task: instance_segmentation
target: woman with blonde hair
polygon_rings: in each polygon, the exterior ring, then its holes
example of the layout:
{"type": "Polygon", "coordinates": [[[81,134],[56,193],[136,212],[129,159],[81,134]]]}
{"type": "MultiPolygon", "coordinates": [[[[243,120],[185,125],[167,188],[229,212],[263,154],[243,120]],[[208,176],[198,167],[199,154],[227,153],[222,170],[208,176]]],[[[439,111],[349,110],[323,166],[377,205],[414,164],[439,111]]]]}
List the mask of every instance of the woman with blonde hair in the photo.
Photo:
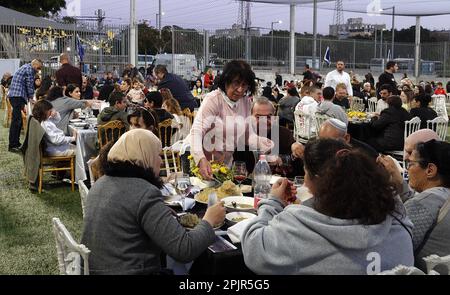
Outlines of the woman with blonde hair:
{"type": "Polygon", "coordinates": [[[183,113],[179,104],[178,101],[172,98],[168,98],[170,99],[163,100],[162,108],[168,112],[173,115],[174,119],[172,119],[172,128],[176,128],[177,130],[172,136],[171,142],[174,143],[185,138],[189,134],[191,126],[190,118],[186,117],[183,113]]]}

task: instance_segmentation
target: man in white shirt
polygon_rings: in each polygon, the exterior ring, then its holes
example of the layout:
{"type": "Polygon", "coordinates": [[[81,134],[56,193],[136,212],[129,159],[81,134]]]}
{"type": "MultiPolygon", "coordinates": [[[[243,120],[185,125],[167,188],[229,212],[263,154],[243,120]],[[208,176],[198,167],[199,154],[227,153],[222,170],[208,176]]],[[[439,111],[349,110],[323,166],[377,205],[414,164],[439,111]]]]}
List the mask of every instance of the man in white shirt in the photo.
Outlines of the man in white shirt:
{"type": "Polygon", "coordinates": [[[350,75],[348,73],[344,72],[345,65],[343,61],[338,61],[336,65],[336,70],[334,70],[328,73],[325,80],[325,87],[331,87],[336,90],[336,86],[341,83],[343,83],[346,85],[347,89],[348,96],[352,97],[353,95],[353,90],[352,88],[350,75]]]}
{"type": "Polygon", "coordinates": [[[388,97],[392,96],[392,89],[391,85],[387,84],[385,84],[380,87],[380,93],[381,99],[378,100],[376,109],[376,113],[380,114],[383,110],[388,108],[388,105],[386,101],[388,97]]]}

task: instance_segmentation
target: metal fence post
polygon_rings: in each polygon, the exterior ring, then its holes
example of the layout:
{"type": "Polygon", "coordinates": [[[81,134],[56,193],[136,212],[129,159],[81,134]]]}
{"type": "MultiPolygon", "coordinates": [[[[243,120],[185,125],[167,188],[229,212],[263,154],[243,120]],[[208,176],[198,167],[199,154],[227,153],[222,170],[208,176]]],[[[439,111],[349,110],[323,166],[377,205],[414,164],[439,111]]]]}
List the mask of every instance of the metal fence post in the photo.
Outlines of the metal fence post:
{"type": "Polygon", "coordinates": [[[171,35],[172,39],[172,64],[171,69],[172,67],[171,71],[174,75],[175,74],[174,70],[175,70],[174,66],[175,58],[175,33],[174,26],[172,25],[171,29],[172,37],[171,35]]]}
{"type": "Polygon", "coordinates": [[[443,78],[446,78],[447,76],[447,64],[446,66],[447,62],[448,43],[446,40],[444,43],[444,50],[443,67],[443,78]]]}
{"type": "Polygon", "coordinates": [[[356,67],[356,40],[353,40],[353,68],[355,71],[356,67]]]}
{"type": "Polygon", "coordinates": [[[209,47],[209,32],[206,30],[204,30],[204,64],[205,62],[204,67],[205,67],[209,65],[210,56],[209,53],[210,52],[209,47]]]}

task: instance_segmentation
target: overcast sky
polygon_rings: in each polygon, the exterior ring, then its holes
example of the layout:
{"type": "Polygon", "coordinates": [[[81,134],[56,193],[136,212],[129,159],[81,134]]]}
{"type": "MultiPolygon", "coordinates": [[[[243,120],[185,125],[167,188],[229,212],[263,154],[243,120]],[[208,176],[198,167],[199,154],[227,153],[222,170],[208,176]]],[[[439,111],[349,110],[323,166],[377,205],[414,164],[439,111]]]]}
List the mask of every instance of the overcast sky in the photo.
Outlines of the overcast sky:
{"type": "MultiPolygon", "coordinates": [[[[237,21],[239,4],[234,0],[161,0],[164,14],[162,18],[162,25],[177,25],[187,28],[210,29],[227,28],[237,21]]],[[[81,4],[81,16],[93,16],[95,10],[100,8],[105,11],[108,23],[128,23],[130,13],[129,0],[79,0],[81,4]]],[[[251,13],[252,26],[270,28],[271,22],[281,20],[283,24],[276,24],[275,29],[289,30],[289,6],[253,3],[251,13]]],[[[155,25],[156,13],[158,13],[158,0],[136,0],[137,20],[145,19],[153,26],[155,25]]],[[[296,6],[296,32],[312,32],[312,10],[309,6],[296,6]]],[[[450,16],[422,17],[422,26],[429,29],[450,30],[450,16]]],[[[344,20],[351,17],[362,17],[365,23],[384,24],[390,29],[392,20],[391,16],[369,16],[363,13],[352,13],[344,11],[344,20]]],[[[318,9],[318,32],[322,34],[328,34],[328,27],[333,21],[333,10],[318,9]]],[[[395,17],[396,29],[405,28],[415,25],[415,17],[402,17],[395,17]]],[[[420,9],[426,10],[429,3],[425,1],[411,1],[420,9]]],[[[443,4],[450,6],[450,0],[443,4]]],[[[74,0],[67,0],[68,3],[74,0]]]]}

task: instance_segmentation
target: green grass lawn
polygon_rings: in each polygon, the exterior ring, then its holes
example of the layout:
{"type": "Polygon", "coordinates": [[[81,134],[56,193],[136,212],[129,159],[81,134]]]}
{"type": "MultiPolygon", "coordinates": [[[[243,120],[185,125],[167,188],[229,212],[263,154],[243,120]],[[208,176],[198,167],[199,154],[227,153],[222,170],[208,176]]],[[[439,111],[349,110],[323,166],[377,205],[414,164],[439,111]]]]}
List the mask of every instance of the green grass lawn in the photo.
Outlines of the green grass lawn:
{"type": "MultiPolygon", "coordinates": [[[[29,191],[28,186],[23,176],[23,162],[21,156],[7,151],[9,130],[1,124],[0,129],[0,274],[58,274],[55,240],[53,235],[51,221],[52,217],[59,217],[78,242],[81,233],[82,223],[81,203],[77,187],[75,192],[70,192],[70,184],[57,182],[48,177],[44,183],[44,192],[40,195],[29,191]]],[[[0,110],[0,117],[3,123],[4,110],[0,110]]]]}

